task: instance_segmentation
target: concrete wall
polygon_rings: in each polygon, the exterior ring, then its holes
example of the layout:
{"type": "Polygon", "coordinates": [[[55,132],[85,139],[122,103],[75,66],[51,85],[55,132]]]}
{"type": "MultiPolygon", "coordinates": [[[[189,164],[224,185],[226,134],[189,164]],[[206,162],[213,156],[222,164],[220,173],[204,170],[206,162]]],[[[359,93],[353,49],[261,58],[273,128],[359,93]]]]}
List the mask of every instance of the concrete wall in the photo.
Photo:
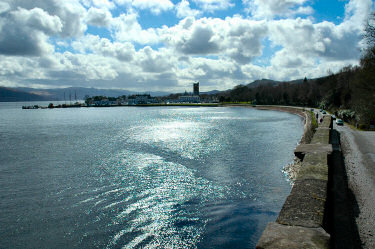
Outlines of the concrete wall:
{"type": "Polygon", "coordinates": [[[332,126],[332,121],[330,116],[326,115],[313,136],[309,144],[302,144],[297,147],[295,153],[302,161],[302,166],[298,174],[294,185],[282,208],[276,221],[268,224],[259,241],[256,248],[260,249],[281,248],[329,248],[330,242],[330,236],[325,230],[325,219],[326,205],[328,193],[328,157],[332,152],[332,145],[330,145],[330,134],[332,126]]]}

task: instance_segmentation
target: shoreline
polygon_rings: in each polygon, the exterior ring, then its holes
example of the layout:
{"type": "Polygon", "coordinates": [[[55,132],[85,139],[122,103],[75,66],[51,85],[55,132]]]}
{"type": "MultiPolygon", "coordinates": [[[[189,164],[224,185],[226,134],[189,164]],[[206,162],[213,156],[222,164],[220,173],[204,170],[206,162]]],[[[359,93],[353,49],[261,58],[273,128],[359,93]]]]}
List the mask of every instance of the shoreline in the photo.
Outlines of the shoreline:
{"type": "Polygon", "coordinates": [[[304,131],[300,141],[299,144],[304,144],[309,143],[311,139],[313,134],[312,129],[312,122],[310,114],[309,116],[309,111],[303,108],[288,106],[270,106],[266,105],[268,106],[256,106],[253,108],[260,110],[266,110],[281,111],[291,113],[299,116],[303,119],[304,125],[304,131]]]}
{"type": "Polygon", "coordinates": [[[299,143],[302,144],[308,143],[312,136],[312,134],[310,138],[306,138],[311,134],[307,134],[311,128],[312,124],[311,116],[306,112],[308,112],[305,108],[290,106],[284,106],[260,105],[256,105],[254,106],[246,104],[222,104],[218,106],[221,107],[238,107],[253,108],[259,110],[269,110],[286,112],[294,114],[299,116],[303,119],[304,125],[304,132],[302,137],[299,143]]]}
{"type": "MultiPolygon", "coordinates": [[[[303,108],[284,106],[257,106],[256,109],[261,110],[269,110],[286,112],[294,114],[299,116],[303,119],[304,125],[304,130],[301,139],[298,144],[298,145],[302,144],[306,144],[310,142],[313,136],[314,132],[314,128],[313,128],[311,116],[307,110],[303,108]]],[[[282,170],[289,180],[292,186],[293,186],[298,174],[298,173],[302,166],[302,161],[296,156],[294,156],[293,162],[289,163],[289,164],[284,166],[282,170]]]]}
{"type": "MultiPolygon", "coordinates": [[[[306,108],[290,106],[281,106],[263,105],[253,106],[241,104],[224,104],[223,107],[236,107],[255,108],[253,109],[268,111],[266,110],[274,111],[287,112],[299,116],[303,119],[304,125],[304,130],[301,138],[297,146],[303,144],[309,144],[315,132],[315,128],[313,127],[312,118],[309,111],[306,108]]],[[[298,173],[302,166],[302,160],[295,156],[292,162],[282,168],[282,172],[286,175],[292,186],[293,186],[298,174],[298,173]]]]}

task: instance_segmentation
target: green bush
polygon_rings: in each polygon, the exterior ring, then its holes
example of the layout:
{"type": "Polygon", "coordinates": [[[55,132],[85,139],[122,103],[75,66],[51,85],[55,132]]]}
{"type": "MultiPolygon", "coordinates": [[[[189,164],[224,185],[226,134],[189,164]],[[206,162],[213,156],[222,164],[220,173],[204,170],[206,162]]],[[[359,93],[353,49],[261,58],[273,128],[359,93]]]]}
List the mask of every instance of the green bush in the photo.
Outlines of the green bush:
{"type": "Polygon", "coordinates": [[[356,116],[355,112],[349,109],[342,109],[344,110],[339,110],[338,112],[338,116],[343,119],[343,120],[348,122],[349,121],[350,121],[354,120],[356,116]]]}

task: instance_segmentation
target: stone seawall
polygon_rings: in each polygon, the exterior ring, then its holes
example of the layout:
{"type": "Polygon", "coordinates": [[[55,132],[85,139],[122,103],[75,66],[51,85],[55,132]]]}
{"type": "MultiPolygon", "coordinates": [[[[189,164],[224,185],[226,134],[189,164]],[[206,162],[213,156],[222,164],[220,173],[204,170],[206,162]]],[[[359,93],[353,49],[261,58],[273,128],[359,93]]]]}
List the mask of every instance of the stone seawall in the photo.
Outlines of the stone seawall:
{"type": "MultiPolygon", "coordinates": [[[[268,224],[256,246],[257,249],[283,248],[330,248],[330,235],[326,231],[328,226],[326,219],[327,214],[328,182],[329,177],[328,173],[329,163],[328,159],[333,150],[330,141],[330,137],[332,126],[332,121],[330,116],[326,115],[314,134],[311,139],[304,139],[307,141],[312,140],[308,143],[302,143],[295,149],[295,156],[302,160],[302,165],[298,173],[293,187],[282,208],[276,221],[268,224]]],[[[306,124],[305,126],[305,137],[306,135],[306,124]]]]}

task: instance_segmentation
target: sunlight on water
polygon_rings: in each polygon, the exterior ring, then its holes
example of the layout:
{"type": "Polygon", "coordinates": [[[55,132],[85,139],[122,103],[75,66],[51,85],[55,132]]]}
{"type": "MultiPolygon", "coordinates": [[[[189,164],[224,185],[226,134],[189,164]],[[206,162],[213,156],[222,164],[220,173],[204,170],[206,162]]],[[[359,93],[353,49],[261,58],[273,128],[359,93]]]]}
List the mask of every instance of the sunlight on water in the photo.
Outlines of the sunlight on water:
{"type": "Polygon", "coordinates": [[[218,140],[212,139],[211,140],[209,130],[213,127],[209,123],[203,122],[181,121],[158,121],[135,132],[130,139],[137,143],[151,143],[178,154],[183,157],[191,159],[199,158],[215,150],[219,150],[221,146],[218,140]],[[210,143],[205,142],[210,140],[210,143]]]}
{"type": "MultiPolygon", "coordinates": [[[[109,245],[116,245],[121,238],[127,236],[126,240],[132,239],[126,246],[128,248],[135,248],[147,240],[151,247],[159,247],[161,242],[165,248],[171,248],[183,246],[191,246],[196,244],[206,221],[202,220],[190,213],[179,212],[178,216],[174,213],[178,212],[178,207],[184,204],[188,200],[200,198],[201,203],[207,200],[224,196],[223,189],[214,186],[204,179],[195,177],[193,171],[181,165],[164,161],[162,157],[150,154],[135,154],[130,151],[124,150],[114,158],[118,163],[114,165],[114,169],[122,176],[122,182],[137,181],[136,186],[141,186],[143,189],[135,189],[131,191],[129,196],[122,201],[110,204],[103,207],[104,210],[110,208],[115,211],[118,206],[122,207],[127,203],[126,208],[120,208],[118,212],[110,225],[117,225],[121,224],[126,225],[127,229],[121,231],[114,235],[109,245]],[[175,227],[176,222],[184,225],[181,227],[175,227]],[[197,222],[203,224],[199,227],[195,226],[197,222]],[[185,237],[179,237],[182,232],[185,237]],[[126,175],[120,172],[127,171],[126,175]],[[140,234],[135,236],[131,234],[140,234]]],[[[105,192],[111,194],[120,192],[127,193],[126,188],[119,188],[105,192]]],[[[102,194],[97,198],[106,197],[102,194]]],[[[109,162],[105,165],[111,165],[109,162]]]]}

